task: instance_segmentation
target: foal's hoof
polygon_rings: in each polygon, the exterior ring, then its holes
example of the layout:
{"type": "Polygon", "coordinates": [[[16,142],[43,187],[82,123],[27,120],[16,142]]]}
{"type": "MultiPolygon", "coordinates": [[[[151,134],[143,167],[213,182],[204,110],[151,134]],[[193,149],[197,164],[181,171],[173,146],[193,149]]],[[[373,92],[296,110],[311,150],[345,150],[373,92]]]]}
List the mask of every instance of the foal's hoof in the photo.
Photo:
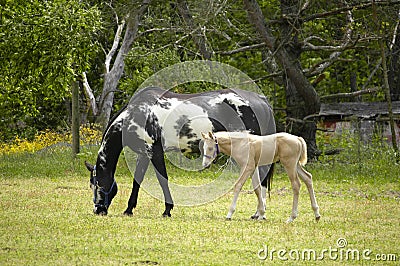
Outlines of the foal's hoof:
{"type": "Polygon", "coordinates": [[[225,220],[227,221],[231,221],[233,219],[230,217],[226,217],[225,220]]]}
{"type": "Polygon", "coordinates": [[[259,217],[260,216],[255,214],[251,216],[251,219],[255,220],[259,218],[259,217]]]}
{"type": "Polygon", "coordinates": [[[319,221],[321,217],[322,216],[318,216],[317,218],[316,216],[316,222],[320,222],[319,221]]]}

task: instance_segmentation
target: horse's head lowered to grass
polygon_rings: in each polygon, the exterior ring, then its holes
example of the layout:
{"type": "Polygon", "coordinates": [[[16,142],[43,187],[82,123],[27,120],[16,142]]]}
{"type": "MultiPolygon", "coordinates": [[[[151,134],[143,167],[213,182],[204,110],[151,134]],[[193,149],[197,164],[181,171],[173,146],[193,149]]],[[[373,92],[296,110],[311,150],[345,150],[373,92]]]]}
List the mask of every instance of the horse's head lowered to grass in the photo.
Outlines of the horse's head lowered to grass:
{"type": "Polygon", "coordinates": [[[109,207],[118,190],[116,182],[114,178],[101,178],[102,175],[105,174],[104,171],[99,171],[96,169],[96,165],[92,165],[86,162],[85,163],[86,167],[90,172],[90,186],[93,192],[93,200],[94,206],[93,213],[100,215],[107,215],[109,207]],[[107,180],[114,180],[111,184],[107,180]]]}

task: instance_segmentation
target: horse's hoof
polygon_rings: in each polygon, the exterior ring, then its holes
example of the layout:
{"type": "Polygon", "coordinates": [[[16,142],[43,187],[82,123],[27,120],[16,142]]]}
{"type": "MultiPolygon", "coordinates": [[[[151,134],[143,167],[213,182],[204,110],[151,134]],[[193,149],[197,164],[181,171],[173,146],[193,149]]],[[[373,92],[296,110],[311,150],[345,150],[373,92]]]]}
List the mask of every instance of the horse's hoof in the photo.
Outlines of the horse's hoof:
{"type": "Polygon", "coordinates": [[[171,214],[169,213],[163,213],[162,216],[165,217],[171,217],[171,214]]]}
{"type": "Polygon", "coordinates": [[[286,224],[290,224],[295,220],[291,217],[286,220],[286,224]]]}
{"type": "Polygon", "coordinates": [[[128,212],[130,211],[126,211],[122,214],[125,216],[126,216],[130,217],[133,216],[133,212],[132,211],[128,212]]]}
{"type": "Polygon", "coordinates": [[[321,217],[322,216],[318,216],[317,218],[316,216],[316,222],[320,222],[319,221],[321,217]]]}

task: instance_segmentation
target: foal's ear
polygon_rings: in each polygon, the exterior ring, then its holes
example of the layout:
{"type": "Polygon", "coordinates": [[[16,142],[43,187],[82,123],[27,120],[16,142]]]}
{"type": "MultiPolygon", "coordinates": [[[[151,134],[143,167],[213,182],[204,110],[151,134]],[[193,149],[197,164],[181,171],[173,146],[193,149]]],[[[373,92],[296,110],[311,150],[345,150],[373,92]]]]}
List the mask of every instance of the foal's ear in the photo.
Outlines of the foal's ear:
{"type": "Polygon", "coordinates": [[[207,139],[208,138],[206,134],[203,132],[201,132],[201,133],[203,139],[207,139]]]}
{"type": "Polygon", "coordinates": [[[208,135],[209,133],[209,138],[214,139],[214,136],[212,132],[210,130],[209,132],[208,135]]]}
{"type": "Polygon", "coordinates": [[[93,171],[94,167],[94,166],[89,163],[86,161],[85,160],[85,165],[87,169],[91,172],[93,171]]]}

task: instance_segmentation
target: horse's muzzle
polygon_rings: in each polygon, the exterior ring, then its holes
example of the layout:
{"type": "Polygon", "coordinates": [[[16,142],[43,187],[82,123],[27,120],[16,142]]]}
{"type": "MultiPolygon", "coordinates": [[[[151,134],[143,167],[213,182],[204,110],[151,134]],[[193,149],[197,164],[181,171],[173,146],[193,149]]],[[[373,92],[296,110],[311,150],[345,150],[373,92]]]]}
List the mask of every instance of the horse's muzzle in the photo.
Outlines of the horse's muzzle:
{"type": "Polygon", "coordinates": [[[108,212],[107,208],[103,205],[95,205],[93,210],[94,214],[104,216],[108,214],[108,212]]]}

